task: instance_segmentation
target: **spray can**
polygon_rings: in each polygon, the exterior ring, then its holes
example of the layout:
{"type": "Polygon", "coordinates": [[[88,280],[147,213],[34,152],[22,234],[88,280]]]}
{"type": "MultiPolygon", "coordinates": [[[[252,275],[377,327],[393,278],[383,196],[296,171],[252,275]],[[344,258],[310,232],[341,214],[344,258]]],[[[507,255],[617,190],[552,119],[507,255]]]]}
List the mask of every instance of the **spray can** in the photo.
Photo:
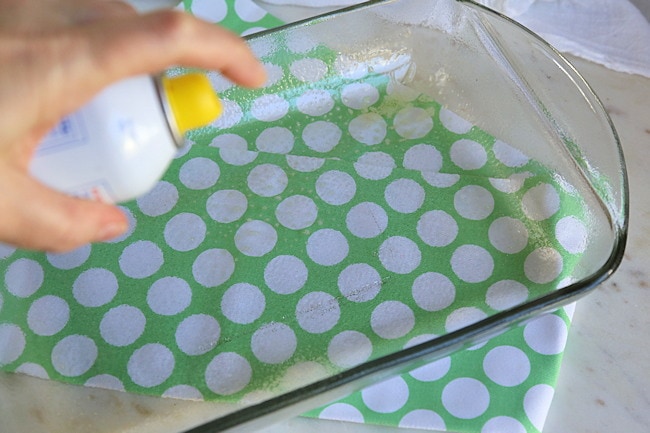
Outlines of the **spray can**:
{"type": "Polygon", "coordinates": [[[31,175],[48,186],[74,196],[114,203],[128,201],[141,195],[152,189],[165,172],[179,149],[184,143],[184,134],[188,131],[208,124],[218,117],[222,110],[221,105],[206,76],[197,72],[173,77],[141,75],[124,80],[107,87],[81,109],[63,119],[40,143],[31,162],[30,169],[31,175]]]}

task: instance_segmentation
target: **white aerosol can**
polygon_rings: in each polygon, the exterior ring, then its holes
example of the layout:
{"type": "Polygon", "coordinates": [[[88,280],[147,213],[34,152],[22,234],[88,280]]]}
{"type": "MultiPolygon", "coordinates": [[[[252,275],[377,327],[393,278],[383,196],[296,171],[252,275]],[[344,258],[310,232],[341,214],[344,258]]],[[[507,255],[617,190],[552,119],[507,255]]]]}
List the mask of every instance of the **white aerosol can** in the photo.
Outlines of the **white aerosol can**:
{"type": "Polygon", "coordinates": [[[65,118],[46,136],[37,149],[31,162],[30,171],[33,176],[48,186],[74,196],[114,203],[128,201],[141,195],[152,189],[163,175],[184,142],[183,136],[189,130],[204,126],[216,119],[221,112],[221,104],[206,76],[197,72],[173,77],[143,75],[121,81],[106,88],[81,109],[65,118]]]}

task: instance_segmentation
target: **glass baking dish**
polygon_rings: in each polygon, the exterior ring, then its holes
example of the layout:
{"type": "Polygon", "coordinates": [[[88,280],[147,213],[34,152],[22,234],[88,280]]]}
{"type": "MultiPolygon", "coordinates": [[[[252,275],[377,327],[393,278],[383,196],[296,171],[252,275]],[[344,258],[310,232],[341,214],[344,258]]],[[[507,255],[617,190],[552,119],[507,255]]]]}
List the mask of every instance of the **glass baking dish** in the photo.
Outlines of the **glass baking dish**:
{"type": "MultiPolygon", "coordinates": [[[[364,157],[380,166],[383,158],[371,159],[369,155],[397,154],[396,165],[402,157],[402,169],[419,171],[430,187],[441,187],[457,172],[447,171],[448,165],[423,153],[395,151],[395,147],[434,142],[430,131],[417,119],[422,110],[435,105],[439,121],[452,123],[442,116],[457,119],[463,133],[471,125],[531,159],[547,169],[546,173],[582,202],[584,226],[571,227],[571,234],[585,237],[578,258],[565,275],[538,276],[542,286],[525,299],[506,301],[508,306],[472,316],[471,312],[456,324],[450,324],[433,339],[402,349],[389,350],[360,364],[321,377],[310,377],[308,373],[259,401],[188,431],[205,432],[246,429],[267,424],[266,418],[296,415],[383,379],[404,372],[493,336],[535,315],[557,308],[592,290],[615,270],[623,255],[627,226],[627,185],[624,162],[616,133],[597,97],[568,61],[542,40],[509,19],[470,1],[426,0],[372,1],[250,36],[248,41],[264,62],[290,69],[293,79],[272,85],[263,91],[283,96],[279,101],[289,101],[288,115],[273,124],[296,131],[325,112],[322,90],[334,96],[332,112],[340,108],[352,112],[347,121],[339,117],[330,123],[345,124],[353,140],[342,138],[334,148],[329,144],[327,123],[319,130],[321,141],[303,133],[290,150],[274,149],[257,139],[257,151],[287,153],[307,158],[329,158],[359,164],[364,157]],[[380,130],[379,137],[355,131],[355,119],[371,131],[378,126],[371,117],[359,121],[359,112],[384,118],[398,132],[396,139],[380,130]]],[[[242,99],[250,98],[250,109],[262,113],[230,129],[226,118],[220,126],[233,135],[273,120],[275,100],[265,109],[257,93],[234,93],[231,98],[246,107],[242,99]]],[[[480,176],[494,176],[492,185],[530,175],[523,169],[502,174],[484,173],[472,165],[469,147],[456,151],[456,165],[480,176]]],[[[553,198],[532,192],[531,214],[544,209],[553,198]]],[[[529,267],[539,269],[549,265],[544,250],[529,267]]],[[[488,285],[481,276],[467,276],[464,283],[488,285]]],[[[429,245],[446,244],[443,233],[431,237],[429,245]]],[[[541,239],[551,236],[547,228],[539,227],[541,239]]],[[[433,330],[443,316],[429,319],[433,330]]],[[[481,198],[473,196],[474,209],[481,207],[481,198]]],[[[445,296],[423,289],[422,296],[445,296]]],[[[434,310],[435,299],[421,300],[434,310]]],[[[544,216],[528,215],[538,223],[544,216]]],[[[465,300],[470,309],[477,300],[465,300]]],[[[518,231],[516,224],[503,230],[518,231]]],[[[273,6],[259,2],[273,13],[273,6]]],[[[446,230],[432,225],[428,230],[446,230]]],[[[502,149],[491,148],[497,156],[502,149]]]]}
{"type": "MultiPolygon", "coordinates": [[[[237,367],[202,391],[205,402],[182,402],[189,415],[172,423],[151,421],[151,430],[192,432],[251,431],[279,419],[300,414],[379,381],[472,346],[540,314],[577,300],[612,274],[622,259],[627,231],[627,181],[622,151],[615,131],[598,98],[568,61],[542,40],[516,23],[471,1],[437,0],[375,0],[248,36],[248,43],[267,66],[270,80],[262,90],[241,90],[214,73],[210,75],[224,102],[225,113],[214,125],[191,134],[192,152],[216,152],[237,167],[264,153],[267,163],[241,177],[261,200],[258,217],[240,221],[231,250],[244,275],[254,275],[267,251],[263,241],[283,232],[295,247],[268,263],[258,285],[266,295],[265,327],[238,327],[256,319],[253,306],[240,299],[232,326],[221,325],[218,351],[229,354],[235,368],[244,357],[225,350],[238,341],[259,340],[244,375],[258,380],[239,381],[237,367]],[[278,335],[305,334],[290,351],[278,335]],[[310,278],[302,285],[295,283],[306,265],[310,278]],[[372,348],[363,356],[366,339],[354,339],[365,334],[372,348]]],[[[226,233],[234,219],[218,210],[216,233],[226,233]]],[[[208,279],[223,281],[212,273],[201,279],[191,288],[200,292],[208,279]]],[[[192,199],[207,199],[206,191],[195,191],[192,199]]],[[[175,266],[182,267],[185,256],[178,254],[175,266]]],[[[221,168],[221,178],[237,172],[221,168]]],[[[218,235],[209,239],[218,247],[218,235]]]]}

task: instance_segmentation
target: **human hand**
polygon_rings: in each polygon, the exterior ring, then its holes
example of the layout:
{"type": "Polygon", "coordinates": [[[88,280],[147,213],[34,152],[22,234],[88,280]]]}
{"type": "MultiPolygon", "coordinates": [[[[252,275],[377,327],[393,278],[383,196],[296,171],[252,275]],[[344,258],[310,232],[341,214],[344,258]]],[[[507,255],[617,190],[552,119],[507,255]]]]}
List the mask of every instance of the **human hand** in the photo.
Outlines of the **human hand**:
{"type": "Polygon", "coordinates": [[[104,0],[0,0],[0,141],[0,241],[24,248],[60,252],[70,250],[86,243],[107,240],[119,235],[127,229],[127,220],[119,208],[107,204],[70,197],[42,185],[29,175],[28,168],[35,149],[46,134],[66,115],[74,111],[111,83],[134,75],[155,73],[176,65],[219,71],[238,84],[251,87],[260,86],[265,80],[264,70],[241,39],[226,30],[178,11],[165,10],[139,16],[131,6],[118,1],[104,0]]]}

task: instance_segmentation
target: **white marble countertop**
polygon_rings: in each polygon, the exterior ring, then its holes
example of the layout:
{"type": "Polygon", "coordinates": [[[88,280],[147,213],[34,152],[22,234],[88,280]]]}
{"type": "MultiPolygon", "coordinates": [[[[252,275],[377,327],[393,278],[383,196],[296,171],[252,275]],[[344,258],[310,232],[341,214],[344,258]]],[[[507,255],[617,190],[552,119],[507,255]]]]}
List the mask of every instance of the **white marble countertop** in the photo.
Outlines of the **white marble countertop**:
{"type": "MultiPolygon", "coordinates": [[[[650,343],[646,337],[650,327],[650,270],[646,268],[646,258],[650,256],[650,195],[647,190],[650,180],[650,91],[650,79],[610,71],[601,66],[575,59],[571,59],[602,99],[620,135],[628,165],[631,195],[630,230],[627,250],[624,261],[615,275],[599,288],[578,302],[557,389],[544,432],[553,433],[608,433],[612,432],[645,433],[650,423],[650,343]]],[[[210,405],[136,396],[115,392],[81,388],[19,375],[0,373],[0,432],[14,433],[65,432],[143,432],[179,429],[187,427],[187,419],[208,419],[210,405]]],[[[353,433],[414,431],[296,418],[265,429],[264,433],[319,432],[332,431],[353,433]]]]}

